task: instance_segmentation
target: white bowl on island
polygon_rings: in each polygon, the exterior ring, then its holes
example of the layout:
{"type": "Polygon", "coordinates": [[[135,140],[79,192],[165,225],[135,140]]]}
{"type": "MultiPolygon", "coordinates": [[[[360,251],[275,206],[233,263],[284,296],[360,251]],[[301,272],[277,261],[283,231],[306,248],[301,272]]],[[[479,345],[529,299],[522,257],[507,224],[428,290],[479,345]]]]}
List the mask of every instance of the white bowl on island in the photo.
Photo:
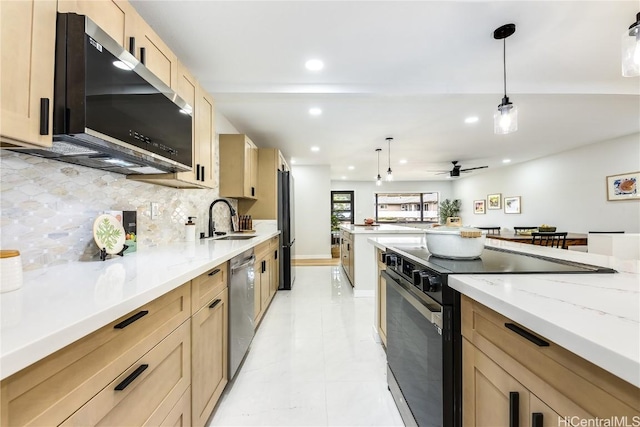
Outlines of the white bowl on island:
{"type": "Polygon", "coordinates": [[[433,255],[437,257],[452,259],[474,259],[479,258],[484,249],[486,237],[486,231],[474,228],[464,227],[459,227],[444,226],[425,229],[426,241],[427,250],[433,255]]]}

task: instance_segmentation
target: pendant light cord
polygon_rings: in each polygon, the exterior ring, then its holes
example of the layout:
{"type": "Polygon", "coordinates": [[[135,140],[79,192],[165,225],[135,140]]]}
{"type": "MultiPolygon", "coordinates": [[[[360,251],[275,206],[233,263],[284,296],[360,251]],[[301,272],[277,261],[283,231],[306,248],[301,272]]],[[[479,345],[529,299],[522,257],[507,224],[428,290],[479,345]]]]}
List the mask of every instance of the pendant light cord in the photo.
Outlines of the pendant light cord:
{"type": "Polygon", "coordinates": [[[507,96],[506,93],[506,38],[504,38],[503,41],[503,60],[504,86],[504,94],[505,98],[507,96]]]}
{"type": "Polygon", "coordinates": [[[391,139],[388,139],[388,166],[390,170],[390,145],[391,139]]]}

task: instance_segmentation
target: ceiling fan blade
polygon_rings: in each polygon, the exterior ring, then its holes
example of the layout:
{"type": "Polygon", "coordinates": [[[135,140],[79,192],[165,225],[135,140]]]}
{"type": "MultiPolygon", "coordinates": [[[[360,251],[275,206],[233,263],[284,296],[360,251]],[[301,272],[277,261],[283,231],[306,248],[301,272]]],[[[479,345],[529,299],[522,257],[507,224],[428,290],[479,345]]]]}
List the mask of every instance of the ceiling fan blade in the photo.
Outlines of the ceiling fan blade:
{"type": "Polygon", "coordinates": [[[488,166],[479,166],[481,167],[468,168],[459,170],[462,172],[465,172],[479,169],[488,168],[488,166]]]}

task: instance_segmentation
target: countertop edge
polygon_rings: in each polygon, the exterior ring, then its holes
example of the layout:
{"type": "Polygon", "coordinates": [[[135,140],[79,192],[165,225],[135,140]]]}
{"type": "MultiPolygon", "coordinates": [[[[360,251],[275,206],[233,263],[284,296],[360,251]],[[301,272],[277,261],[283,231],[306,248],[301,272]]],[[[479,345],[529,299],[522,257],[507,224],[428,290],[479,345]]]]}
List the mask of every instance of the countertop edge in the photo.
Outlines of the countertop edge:
{"type": "Polygon", "coordinates": [[[0,380],[3,380],[88,335],[132,311],[177,288],[214,267],[229,260],[235,256],[260,244],[275,236],[280,234],[279,229],[258,234],[253,239],[247,240],[246,245],[241,245],[220,256],[209,259],[189,271],[113,305],[106,306],[100,311],[94,313],[90,316],[78,319],[63,328],[20,347],[14,348],[0,356],[0,380]]]}
{"type": "Polygon", "coordinates": [[[461,293],[525,327],[571,352],[635,386],[640,388],[640,361],[630,359],[609,348],[599,344],[548,321],[541,316],[516,306],[487,293],[473,285],[465,282],[465,275],[450,275],[448,285],[461,293]]]}

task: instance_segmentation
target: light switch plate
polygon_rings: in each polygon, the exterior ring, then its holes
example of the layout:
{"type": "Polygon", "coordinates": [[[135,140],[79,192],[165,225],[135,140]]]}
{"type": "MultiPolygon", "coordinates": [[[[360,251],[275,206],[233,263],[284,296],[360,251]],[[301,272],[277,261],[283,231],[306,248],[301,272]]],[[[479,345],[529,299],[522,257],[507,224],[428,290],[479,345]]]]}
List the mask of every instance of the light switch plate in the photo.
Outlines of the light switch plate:
{"type": "Polygon", "coordinates": [[[159,204],[156,202],[151,202],[151,218],[152,220],[157,218],[159,215],[159,204]]]}

